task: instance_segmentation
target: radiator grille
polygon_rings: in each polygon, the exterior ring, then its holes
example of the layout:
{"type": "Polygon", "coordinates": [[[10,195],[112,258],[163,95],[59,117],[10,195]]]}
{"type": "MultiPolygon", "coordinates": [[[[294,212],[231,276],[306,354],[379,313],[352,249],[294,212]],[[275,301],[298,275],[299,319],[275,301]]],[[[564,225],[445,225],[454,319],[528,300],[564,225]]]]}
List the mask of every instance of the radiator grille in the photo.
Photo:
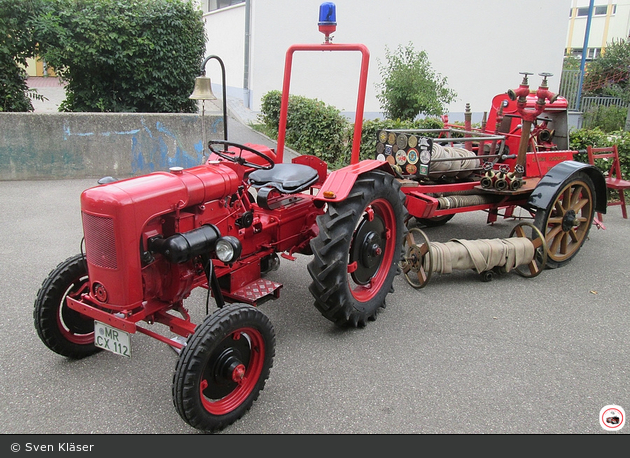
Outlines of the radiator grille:
{"type": "Polygon", "coordinates": [[[85,213],[83,213],[83,226],[85,238],[87,261],[92,264],[100,267],[112,269],[117,269],[117,263],[114,224],[113,218],[96,216],[85,213]]]}

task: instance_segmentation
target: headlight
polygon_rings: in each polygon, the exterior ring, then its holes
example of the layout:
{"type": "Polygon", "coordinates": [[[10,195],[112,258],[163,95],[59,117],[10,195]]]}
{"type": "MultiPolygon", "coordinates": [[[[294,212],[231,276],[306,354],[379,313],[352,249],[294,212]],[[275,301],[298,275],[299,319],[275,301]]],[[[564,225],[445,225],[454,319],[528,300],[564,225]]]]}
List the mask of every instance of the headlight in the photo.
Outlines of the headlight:
{"type": "Polygon", "coordinates": [[[226,236],[220,238],[217,242],[215,247],[215,251],[217,256],[222,262],[226,263],[230,263],[235,261],[240,256],[242,247],[239,241],[236,237],[230,236],[226,236]]]}

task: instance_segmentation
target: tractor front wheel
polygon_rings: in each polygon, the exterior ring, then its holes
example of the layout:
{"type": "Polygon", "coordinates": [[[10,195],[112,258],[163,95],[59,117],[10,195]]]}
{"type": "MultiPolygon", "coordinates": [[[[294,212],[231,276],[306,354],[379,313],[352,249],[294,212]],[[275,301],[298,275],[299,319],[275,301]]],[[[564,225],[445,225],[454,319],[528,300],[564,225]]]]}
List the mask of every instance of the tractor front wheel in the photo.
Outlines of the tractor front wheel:
{"type": "Polygon", "coordinates": [[[84,256],[80,254],[69,258],[64,261],[51,271],[39,290],[35,301],[33,314],[35,327],[42,342],[51,350],[63,356],[78,359],[92,354],[100,350],[94,343],[94,320],[84,316],[68,307],[66,300],[67,296],[78,298],[89,289],[87,266],[84,256]]]}
{"type": "Polygon", "coordinates": [[[240,418],[249,410],[263,388],[270,373],[275,353],[275,333],[269,320],[261,311],[250,305],[237,303],[225,306],[206,318],[197,328],[183,349],[178,359],[173,380],[173,401],[177,411],[184,421],[193,427],[206,432],[214,432],[224,428],[240,418]]]}
{"type": "Polygon", "coordinates": [[[404,223],[408,213],[404,205],[405,197],[400,190],[400,185],[391,174],[378,171],[373,171],[359,176],[346,199],[339,202],[329,203],[326,213],[317,217],[319,233],[310,243],[314,256],[307,268],[313,280],[309,289],[315,300],[315,305],[325,318],[341,326],[364,327],[369,320],[374,320],[380,308],[385,308],[385,296],[393,290],[394,276],[400,272],[398,265],[401,256],[406,227],[404,223]]]}

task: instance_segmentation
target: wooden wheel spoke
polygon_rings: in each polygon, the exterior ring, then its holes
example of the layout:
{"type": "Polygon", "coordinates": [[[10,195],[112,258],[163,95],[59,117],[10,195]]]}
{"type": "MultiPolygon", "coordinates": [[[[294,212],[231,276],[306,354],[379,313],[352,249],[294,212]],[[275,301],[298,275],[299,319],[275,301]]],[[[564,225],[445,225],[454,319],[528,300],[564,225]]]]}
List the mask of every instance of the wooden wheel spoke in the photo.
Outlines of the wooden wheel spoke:
{"type": "Polygon", "coordinates": [[[424,259],[424,257],[429,251],[429,245],[425,243],[419,246],[415,246],[419,248],[419,252],[422,256],[424,259]]]}
{"type": "Polygon", "coordinates": [[[556,231],[556,233],[551,237],[547,239],[552,241],[549,245],[549,251],[552,253],[557,253],[562,243],[562,239],[564,238],[564,234],[560,231],[556,231]],[[557,233],[560,232],[559,234],[557,233]]]}
{"type": "Polygon", "coordinates": [[[570,202],[570,207],[574,207],[580,199],[582,192],[583,186],[581,185],[576,185],[574,189],[573,190],[570,202]]]}
{"type": "Polygon", "coordinates": [[[561,237],[560,238],[561,243],[560,246],[560,251],[563,255],[567,253],[570,239],[568,233],[563,233],[561,237]]]}
{"type": "Polygon", "coordinates": [[[517,226],[514,231],[515,234],[519,237],[526,237],[525,232],[522,226],[517,226]]]}
{"type": "Polygon", "coordinates": [[[533,244],[535,251],[543,246],[543,240],[540,238],[538,237],[534,239],[533,238],[532,243],[533,244]]]}
{"type": "Polygon", "coordinates": [[[589,200],[587,199],[580,199],[579,201],[575,203],[576,204],[571,207],[575,210],[576,214],[577,212],[582,210],[589,202],[589,200]]]}
{"type": "Polygon", "coordinates": [[[554,240],[559,233],[562,232],[562,228],[560,224],[556,224],[547,234],[546,237],[547,241],[554,240]]]}
{"type": "Polygon", "coordinates": [[[531,276],[534,276],[540,273],[540,270],[538,265],[536,261],[533,261],[528,264],[528,268],[531,276]]]}
{"type": "Polygon", "coordinates": [[[418,280],[420,283],[421,284],[425,284],[428,280],[428,276],[424,268],[421,268],[418,272],[417,274],[418,280]]]}

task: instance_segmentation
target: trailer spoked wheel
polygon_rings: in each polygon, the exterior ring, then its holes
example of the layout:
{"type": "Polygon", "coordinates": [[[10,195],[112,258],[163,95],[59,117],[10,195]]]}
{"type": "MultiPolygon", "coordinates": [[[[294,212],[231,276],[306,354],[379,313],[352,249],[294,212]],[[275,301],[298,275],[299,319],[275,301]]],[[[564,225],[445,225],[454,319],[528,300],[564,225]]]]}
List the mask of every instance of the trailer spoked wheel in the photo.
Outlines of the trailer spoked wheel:
{"type": "Polygon", "coordinates": [[[400,190],[400,185],[391,174],[378,171],[373,171],[359,176],[346,199],[328,204],[326,213],[317,217],[319,233],[310,243],[314,257],[307,267],[313,280],[309,289],[315,300],[315,305],[322,315],[338,325],[343,326],[364,327],[369,320],[374,320],[380,308],[385,306],[385,296],[392,291],[393,278],[399,271],[398,265],[401,255],[403,238],[406,231],[405,220],[407,213],[404,194],[400,190]]]}
{"type": "Polygon", "coordinates": [[[592,224],[594,213],[594,186],[590,178],[585,173],[577,173],[574,177],[567,181],[555,194],[551,203],[546,209],[537,211],[535,216],[534,225],[544,234],[548,248],[548,257],[547,266],[551,268],[561,267],[570,261],[578,252],[587,238],[592,224]]]}
{"type": "Polygon", "coordinates": [[[531,223],[526,222],[522,222],[515,226],[510,233],[510,237],[514,236],[519,237],[525,237],[532,241],[535,252],[532,261],[523,265],[514,267],[514,271],[519,275],[527,278],[531,278],[540,274],[546,267],[548,256],[548,248],[545,238],[539,229],[531,223]]]}
{"type": "Polygon", "coordinates": [[[247,304],[232,304],[224,307],[206,318],[197,328],[178,358],[173,380],[173,402],[182,419],[192,426],[202,431],[211,432],[222,429],[243,416],[257,399],[269,376],[275,353],[275,333],[269,319],[259,310],[247,304]]]}
{"type": "Polygon", "coordinates": [[[425,233],[421,230],[417,228],[411,228],[405,238],[403,248],[403,256],[400,263],[401,269],[408,283],[413,287],[417,289],[423,288],[427,284],[431,277],[433,265],[432,253],[430,247],[430,243],[425,233]]]}
{"type": "Polygon", "coordinates": [[[86,293],[89,287],[87,267],[84,255],[79,254],[66,259],[51,271],[39,290],[34,305],[33,317],[36,330],[43,343],[51,350],[63,356],[78,359],[91,355],[100,350],[94,343],[94,320],[84,316],[68,307],[66,301],[67,297],[79,298],[81,294],[86,293]]]}

